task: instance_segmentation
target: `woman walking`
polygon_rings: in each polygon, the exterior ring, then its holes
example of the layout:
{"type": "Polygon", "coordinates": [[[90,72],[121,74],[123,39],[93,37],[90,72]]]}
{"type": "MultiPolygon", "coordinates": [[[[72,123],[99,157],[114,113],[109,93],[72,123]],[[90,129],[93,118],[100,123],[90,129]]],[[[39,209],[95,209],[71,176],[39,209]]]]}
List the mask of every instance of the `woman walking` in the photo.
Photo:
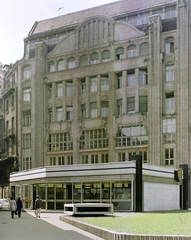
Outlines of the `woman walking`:
{"type": "Polygon", "coordinates": [[[23,208],[23,204],[21,200],[20,201],[20,197],[18,197],[17,202],[16,201],[17,207],[18,217],[21,217],[21,209],[23,208]]]}
{"type": "Polygon", "coordinates": [[[9,203],[11,213],[11,217],[14,218],[14,216],[16,209],[16,202],[13,198],[12,196],[11,199],[9,203]]]}

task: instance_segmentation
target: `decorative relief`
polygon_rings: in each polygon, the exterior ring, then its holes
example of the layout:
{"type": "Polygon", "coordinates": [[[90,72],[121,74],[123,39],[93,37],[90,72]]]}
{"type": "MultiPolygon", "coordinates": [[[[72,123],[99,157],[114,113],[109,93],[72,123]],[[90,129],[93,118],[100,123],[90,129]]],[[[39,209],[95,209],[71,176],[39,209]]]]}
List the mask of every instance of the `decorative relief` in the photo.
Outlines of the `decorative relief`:
{"type": "Polygon", "coordinates": [[[174,54],[167,54],[169,55],[165,55],[165,62],[167,65],[170,64],[174,64],[175,59],[174,54]]]}
{"type": "Polygon", "coordinates": [[[127,95],[130,96],[134,96],[135,94],[135,88],[127,88],[127,95]]]}

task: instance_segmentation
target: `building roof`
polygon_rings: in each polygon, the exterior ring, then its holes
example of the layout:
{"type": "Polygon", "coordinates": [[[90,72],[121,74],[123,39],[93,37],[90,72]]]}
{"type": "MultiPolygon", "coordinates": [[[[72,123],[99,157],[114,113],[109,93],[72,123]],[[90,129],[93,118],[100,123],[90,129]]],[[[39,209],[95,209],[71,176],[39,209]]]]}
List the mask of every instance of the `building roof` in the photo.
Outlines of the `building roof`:
{"type": "Polygon", "coordinates": [[[80,23],[86,19],[90,18],[90,17],[98,15],[102,15],[110,17],[112,17],[130,12],[137,11],[147,8],[160,6],[160,5],[168,3],[175,3],[178,1],[172,0],[118,0],[118,1],[111,3],[91,8],[76,12],[64,15],[57,17],[35,22],[33,26],[28,35],[28,36],[39,33],[70,26],[79,24],[80,23]]]}

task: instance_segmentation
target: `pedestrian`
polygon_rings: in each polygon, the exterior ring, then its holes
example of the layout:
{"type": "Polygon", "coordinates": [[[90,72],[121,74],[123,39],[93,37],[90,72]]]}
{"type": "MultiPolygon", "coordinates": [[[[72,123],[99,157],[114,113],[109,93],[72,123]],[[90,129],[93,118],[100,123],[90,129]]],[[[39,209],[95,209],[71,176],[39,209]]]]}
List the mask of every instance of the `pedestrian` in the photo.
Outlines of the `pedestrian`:
{"type": "Polygon", "coordinates": [[[14,215],[16,211],[16,202],[12,196],[10,202],[9,200],[9,205],[11,213],[11,217],[14,218],[14,215]]]}
{"type": "Polygon", "coordinates": [[[39,197],[39,195],[37,195],[37,197],[35,201],[36,216],[37,217],[41,218],[40,217],[42,205],[42,201],[39,197]]]}
{"type": "Polygon", "coordinates": [[[23,208],[23,204],[19,196],[16,203],[17,205],[18,218],[19,217],[21,217],[21,209],[23,208]]]}

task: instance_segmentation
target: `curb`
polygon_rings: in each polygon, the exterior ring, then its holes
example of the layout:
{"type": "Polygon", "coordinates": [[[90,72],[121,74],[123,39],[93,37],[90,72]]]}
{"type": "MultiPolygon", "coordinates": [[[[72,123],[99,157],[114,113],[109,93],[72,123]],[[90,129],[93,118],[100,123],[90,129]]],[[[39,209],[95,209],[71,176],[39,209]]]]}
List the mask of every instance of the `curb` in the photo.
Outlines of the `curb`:
{"type": "Polygon", "coordinates": [[[191,235],[181,235],[177,236],[173,235],[167,235],[161,236],[163,235],[147,235],[135,234],[131,234],[127,233],[110,231],[106,229],[102,228],[96,226],[81,222],[68,216],[60,216],[60,220],[72,225],[82,230],[86,231],[95,235],[106,240],[189,240],[191,239],[191,235]]]}

